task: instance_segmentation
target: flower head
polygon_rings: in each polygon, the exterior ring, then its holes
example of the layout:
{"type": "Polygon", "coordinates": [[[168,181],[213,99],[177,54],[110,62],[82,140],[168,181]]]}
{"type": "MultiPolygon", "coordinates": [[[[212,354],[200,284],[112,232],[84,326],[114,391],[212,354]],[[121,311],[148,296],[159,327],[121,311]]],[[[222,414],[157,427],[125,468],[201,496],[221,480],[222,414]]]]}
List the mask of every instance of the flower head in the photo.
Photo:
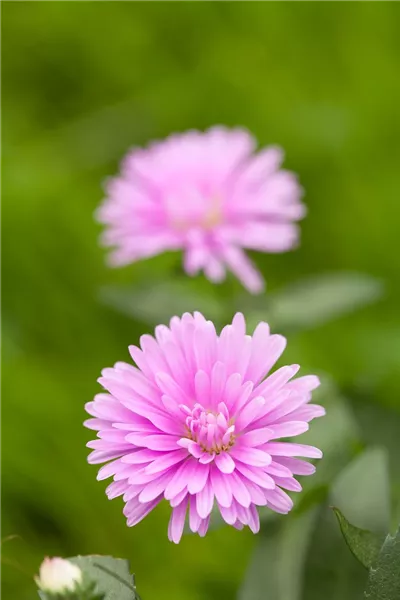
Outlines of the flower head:
{"type": "Polygon", "coordinates": [[[256,142],[246,130],[215,127],[205,132],[192,131],[171,136],[164,141],[154,143],[146,149],[135,149],[124,159],[120,176],[110,181],[107,187],[107,197],[97,213],[99,221],[107,226],[102,239],[105,245],[116,247],[110,257],[110,263],[115,266],[123,265],[170,250],[184,250],[184,266],[187,273],[194,276],[201,269],[209,279],[216,282],[224,279],[226,268],[230,269],[251,292],[260,292],[264,281],[242,249],[248,249],[274,253],[287,251],[294,247],[298,238],[298,229],[295,222],[304,216],[304,206],[300,203],[301,189],[293,173],[279,169],[283,158],[281,150],[271,146],[255,154],[256,142]]]}
{"type": "Polygon", "coordinates": [[[38,586],[41,590],[50,594],[60,594],[69,592],[73,592],[78,588],[82,581],[82,573],[79,567],[67,560],[57,557],[52,558],[45,558],[40,567],[39,576],[35,579],[38,586]]]}
{"type": "Polygon", "coordinates": [[[215,505],[226,522],[240,529],[247,524],[254,533],[260,528],[256,506],[267,506],[278,513],[289,513],[293,500],[282,490],[301,491],[301,486],[293,475],[310,475],[316,470],[313,465],[296,457],[321,458],[321,451],[311,446],[277,440],[301,434],[307,430],[309,421],[325,413],[321,406],[310,404],[311,391],[319,385],[318,377],[308,376],[292,379],[299,369],[298,365],[285,366],[268,375],[285,347],[286,339],[279,335],[271,335],[267,323],[259,323],[252,336],[246,334],[244,317],[240,313],[217,335],[214,325],[199,313],[185,314],[181,318],[173,317],[169,326],[156,326],[155,337],[143,335],[140,341],[141,349],[131,345],[130,353],[137,367],[121,362],[103,371],[99,381],[108,392],[99,394],[85,408],[94,418],[84,422],[87,427],[98,431],[98,439],[87,444],[94,450],[89,457],[89,463],[108,463],[99,469],[98,480],[114,477],[106,492],[109,498],[123,495],[128,527],[137,524],[164,498],[170,503],[172,510],[168,537],[177,544],[180,540],[188,510],[190,529],[203,537],[207,530],[211,511],[215,505]]]}

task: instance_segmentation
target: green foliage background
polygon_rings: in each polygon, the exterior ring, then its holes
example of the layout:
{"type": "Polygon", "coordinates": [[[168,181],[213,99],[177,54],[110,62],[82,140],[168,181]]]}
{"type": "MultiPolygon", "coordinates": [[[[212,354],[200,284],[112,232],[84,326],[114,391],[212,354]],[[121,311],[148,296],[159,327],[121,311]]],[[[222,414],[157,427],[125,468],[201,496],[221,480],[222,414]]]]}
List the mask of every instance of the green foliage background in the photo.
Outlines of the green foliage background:
{"type": "MultiPolygon", "coordinates": [[[[167,272],[179,272],[180,256],[164,256],[117,271],[108,270],[97,242],[99,231],[92,214],[102,197],[101,183],[115,170],[126,149],[183,129],[207,127],[217,123],[248,126],[262,144],[281,144],[287,152],[286,166],[299,173],[310,213],[302,225],[302,245],[296,252],[274,256],[255,255],[272,291],[302,277],[338,271],[359,271],[379,278],[387,291],[382,302],[319,328],[290,333],[286,361],[301,363],[305,371],[330,373],[346,394],[361,428],[362,443],[381,443],[389,449],[395,515],[400,487],[399,446],[400,402],[399,222],[400,214],[400,7],[398,3],[184,2],[3,2],[3,114],[3,537],[20,536],[2,543],[4,597],[25,600],[36,597],[32,577],[43,556],[101,553],[130,558],[143,599],[200,600],[234,598],[256,540],[251,533],[226,528],[210,533],[204,540],[188,535],[177,548],[167,541],[168,506],[162,506],[134,529],[126,528],[120,500],[108,501],[104,494],[105,483],[95,482],[96,468],[87,466],[85,443],[91,436],[82,426],[84,405],[98,389],[96,379],[101,368],[128,358],[127,346],[150,328],[143,320],[126,317],[99,301],[99,290],[105,285],[157,280],[167,272]]],[[[202,293],[222,298],[227,320],[233,315],[232,298],[239,288],[232,280],[216,289],[200,277],[197,284],[202,293]]],[[[312,571],[316,587],[333,572],[314,559],[312,571]]],[[[344,540],[336,539],[337,553],[347,552],[344,540]]],[[[345,598],[343,582],[336,598],[345,598]]]]}

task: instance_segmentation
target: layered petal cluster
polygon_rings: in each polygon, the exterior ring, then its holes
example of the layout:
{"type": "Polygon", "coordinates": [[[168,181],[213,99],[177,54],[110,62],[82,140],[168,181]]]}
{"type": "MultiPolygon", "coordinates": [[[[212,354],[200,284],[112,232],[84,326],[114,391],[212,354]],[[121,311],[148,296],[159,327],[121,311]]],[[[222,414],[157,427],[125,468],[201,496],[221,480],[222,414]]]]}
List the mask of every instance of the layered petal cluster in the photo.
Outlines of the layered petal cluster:
{"type": "Polygon", "coordinates": [[[87,443],[93,450],[88,459],[90,463],[107,463],[99,469],[98,480],[114,477],[107,489],[109,499],[122,495],[125,503],[124,512],[129,527],[138,523],[164,498],[172,507],[168,535],[173,542],[179,543],[188,512],[190,529],[202,536],[206,533],[213,507],[217,508],[225,522],[239,529],[247,524],[254,533],[259,529],[258,506],[266,506],[279,513],[289,513],[293,502],[285,490],[297,492],[302,488],[295,475],[311,475],[316,467],[297,457],[320,458],[322,453],[315,447],[281,440],[306,432],[311,420],[324,414],[322,406],[310,404],[312,390],[320,384],[318,378],[310,375],[293,379],[299,369],[298,365],[285,366],[269,374],[287,343],[281,335],[271,334],[266,323],[260,323],[252,335],[247,335],[244,317],[239,313],[218,335],[213,324],[199,313],[185,314],[181,318],[173,317],[169,327],[161,325],[155,328],[155,337],[142,335],[139,347],[130,346],[130,354],[136,366],[122,362],[103,370],[99,382],[108,392],[99,394],[85,408],[94,417],[84,422],[87,427],[97,431],[98,439],[87,443]]]}
{"type": "Polygon", "coordinates": [[[294,174],[280,168],[283,157],[281,149],[268,147],[256,153],[256,141],[246,130],[215,127],[205,132],[194,131],[173,135],[144,149],[135,149],[129,153],[123,162],[119,176],[110,180],[107,185],[107,196],[97,213],[98,220],[107,226],[102,239],[104,245],[115,247],[110,256],[110,264],[116,266],[123,265],[170,250],[184,250],[184,268],[191,276],[202,270],[209,279],[215,282],[223,280],[228,267],[251,292],[257,293],[263,289],[263,279],[246,255],[244,249],[273,253],[291,250],[298,241],[297,221],[304,216],[304,207],[300,200],[302,191],[294,174]]]}

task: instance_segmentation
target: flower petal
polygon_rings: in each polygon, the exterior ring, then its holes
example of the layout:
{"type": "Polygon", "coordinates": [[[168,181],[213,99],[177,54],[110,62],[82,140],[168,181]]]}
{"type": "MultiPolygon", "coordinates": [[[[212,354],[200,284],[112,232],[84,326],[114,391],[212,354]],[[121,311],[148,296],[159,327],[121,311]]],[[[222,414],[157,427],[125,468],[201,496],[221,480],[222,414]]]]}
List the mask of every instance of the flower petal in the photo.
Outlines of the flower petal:
{"type": "Polygon", "coordinates": [[[222,452],[215,456],[215,463],[219,470],[223,473],[228,474],[233,472],[235,468],[235,463],[231,456],[226,452],[222,452]]]}

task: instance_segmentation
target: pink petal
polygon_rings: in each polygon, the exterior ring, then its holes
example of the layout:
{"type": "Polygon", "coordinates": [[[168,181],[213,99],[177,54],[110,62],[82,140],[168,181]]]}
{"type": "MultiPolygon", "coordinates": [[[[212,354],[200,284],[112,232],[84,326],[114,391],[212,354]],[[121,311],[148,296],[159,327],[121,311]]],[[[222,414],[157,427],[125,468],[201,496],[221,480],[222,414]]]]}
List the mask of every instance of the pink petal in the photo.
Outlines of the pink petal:
{"type": "MultiPolygon", "coordinates": [[[[267,501],[265,495],[265,490],[261,488],[256,484],[246,479],[246,487],[250,496],[251,502],[252,503],[258,506],[267,506],[267,501]]],[[[245,505],[242,502],[241,504],[245,506],[249,506],[251,504],[245,505]]]]}
{"type": "Polygon", "coordinates": [[[127,526],[131,527],[137,524],[155,508],[162,498],[162,495],[154,500],[146,504],[142,504],[135,500],[129,501],[126,505],[124,509],[124,513],[127,518],[127,526]],[[131,501],[134,504],[130,504],[131,501]]]}
{"type": "Polygon", "coordinates": [[[279,456],[275,460],[276,463],[279,463],[290,470],[294,475],[311,475],[315,473],[316,467],[312,464],[302,460],[295,458],[279,456]]]}
{"type": "Polygon", "coordinates": [[[287,389],[277,394],[283,396],[288,393],[290,397],[286,397],[272,410],[270,406],[268,412],[262,420],[263,425],[269,426],[277,422],[285,420],[293,420],[293,412],[304,404],[308,402],[309,398],[305,395],[298,395],[293,392],[287,392],[287,389]],[[290,417],[285,419],[282,418],[288,416],[290,417]]]}
{"type": "Polygon", "coordinates": [[[190,478],[187,483],[188,490],[190,494],[196,494],[202,491],[208,479],[209,473],[209,465],[204,465],[198,462],[197,462],[195,471],[190,478]]]}
{"type": "Polygon", "coordinates": [[[120,450],[111,449],[109,450],[96,450],[90,453],[87,459],[89,464],[97,464],[105,462],[115,458],[119,458],[123,452],[120,450]]]}
{"type": "Polygon", "coordinates": [[[222,255],[228,267],[251,293],[257,294],[262,292],[264,288],[264,281],[261,275],[244,253],[242,249],[234,246],[227,246],[222,249],[222,255]]]}
{"type": "Polygon", "coordinates": [[[209,480],[200,492],[196,494],[196,506],[199,516],[203,519],[207,518],[211,512],[213,506],[214,500],[214,492],[209,480]]]}
{"type": "Polygon", "coordinates": [[[215,455],[214,451],[213,453],[203,452],[203,453],[199,459],[199,461],[200,463],[205,465],[210,463],[214,460],[215,456],[215,455]]]}
{"type": "Polygon", "coordinates": [[[146,358],[143,352],[137,347],[133,345],[129,345],[129,350],[130,354],[137,367],[147,376],[151,378],[153,374],[151,369],[148,365],[146,358]]]}
{"type": "Polygon", "coordinates": [[[236,522],[237,518],[237,515],[236,506],[234,502],[230,507],[225,507],[221,505],[219,505],[219,510],[221,515],[223,519],[227,524],[232,525],[236,522]]]}
{"type": "Polygon", "coordinates": [[[198,402],[207,405],[210,401],[210,381],[209,377],[206,372],[200,369],[196,372],[195,379],[195,390],[196,398],[198,402]]]}
{"type": "Polygon", "coordinates": [[[98,394],[93,402],[85,403],[85,410],[90,414],[95,417],[113,422],[124,421],[129,421],[131,417],[131,411],[122,406],[120,402],[116,400],[111,396],[107,394],[98,394]]]}
{"type": "Polygon", "coordinates": [[[218,504],[225,507],[229,507],[232,502],[232,493],[227,477],[223,474],[217,469],[213,468],[210,472],[211,480],[211,484],[217,500],[218,504]]]}
{"type": "Polygon", "coordinates": [[[278,487],[273,490],[269,490],[265,492],[269,508],[270,506],[273,510],[282,514],[286,514],[293,508],[293,503],[289,496],[278,487]]]}
{"type": "Polygon", "coordinates": [[[169,374],[160,372],[156,376],[156,381],[163,394],[173,398],[180,403],[185,403],[187,399],[185,393],[169,374]]]}
{"type": "Polygon", "coordinates": [[[287,457],[300,456],[312,458],[322,458],[322,452],[318,449],[312,446],[300,444],[280,442],[269,442],[263,446],[263,450],[267,452],[273,456],[282,456],[287,457]]]}
{"type": "Polygon", "coordinates": [[[169,452],[156,459],[150,464],[145,468],[146,473],[150,474],[154,474],[165,470],[183,461],[187,456],[187,452],[183,449],[179,449],[176,451],[169,452]]]}
{"type": "Polygon", "coordinates": [[[308,423],[301,421],[289,421],[287,422],[283,422],[279,424],[274,425],[270,425],[269,427],[273,433],[273,438],[280,438],[296,436],[301,434],[305,432],[309,429],[308,423]]]}
{"type": "Polygon", "coordinates": [[[210,253],[208,257],[207,261],[204,265],[204,272],[207,278],[214,283],[218,283],[224,280],[225,276],[225,268],[223,265],[223,263],[210,253]]]}
{"type": "Polygon", "coordinates": [[[200,516],[197,511],[196,507],[195,498],[192,497],[190,500],[189,519],[189,526],[192,532],[197,532],[201,524],[202,520],[200,516]]]}
{"type": "Polygon", "coordinates": [[[239,504],[236,505],[238,520],[244,525],[248,525],[250,517],[250,513],[249,508],[244,507],[239,504]]]}
{"type": "Polygon", "coordinates": [[[120,481],[111,483],[106,489],[106,494],[108,498],[110,500],[115,498],[125,493],[129,488],[129,484],[125,481],[120,481]]]}
{"type": "Polygon", "coordinates": [[[187,497],[184,501],[172,510],[171,516],[168,529],[168,539],[176,544],[178,544],[182,536],[183,532],[186,514],[187,504],[188,502],[187,497]]]}
{"type": "Polygon", "coordinates": [[[196,359],[197,369],[202,370],[206,372],[210,372],[213,364],[214,364],[216,359],[217,337],[214,325],[208,320],[204,325],[197,327],[194,334],[194,351],[196,359]]]}
{"type": "Polygon", "coordinates": [[[178,443],[179,437],[172,435],[165,435],[161,434],[157,435],[144,436],[140,434],[133,433],[126,436],[127,441],[138,446],[146,447],[152,450],[163,451],[167,451],[174,450],[178,448],[178,443]]]}
{"type": "Polygon", "coordinates": [[[267,394],[270,395],[275,392],[288,382],[299,370],[299,365],[291,365],[282,367],[269,376],[263,381],[258,386],[255,391],[259,395],[266,396],[267,394]]]}
{"type": "Polygon", "coordinates": [[[165,409],[170,415],[176,424],[176,420],[177,418],[179,423],[182,419],[182,413],[179,407],[179,403],[175,400],[169,396],[164,394],[161,398],[162,404],[165,409]]]}
{"type": "Polygon", "coordinates": [[[238,432],[244,429],[251,423],[257,420],[262,413],[264,409],[265,403],[265,398],[259,396],[249,401],[247,405],[243,408],[235,420],[235,425],[238,432]]]}
{"type": "Polygon", "coordinates": [[[271,439],[275,437],[273,429],[267,428],[260,428],[251,430],[244,434],[240,436],[240,444],[242,445],[254,447],[259,446],[265,443],[271,439]]]}
{"type": "Polygon", "coordinates": [[[124,466],[119,459],[109,463],[100,468],[97,475],[97,480],[101,481],[102,480],[106,479],[109,477],[114,475],[120,470],[125,467],[124,466]]]}
{"type": "Polygon", "coordinates": [[[88,419],[83,422],[84,426],[90,429],[95,430],[99,430],[105,429],[109,427],[110,423],[108,420],[104,420],[96,418],[91,418],[93,419],[88,419]]]}
{"type": "MultiPolygon", "coordinates": [[[[224,397],[224,402],[231,410],[240,395],[242,383],[242,378],[239,373],[234,373],[228,377],[225,388],[224,397]]],[[[253,385],[249,381],[251,391],[253,385]]]]}
{"type": "Polygon", "coordinates": [[[325,407],[313,404],[308,404],[301,406],[289,414],[290,418],[294,419],[308,422],[315,418],[323,416],[326,414],[325,407]]]}
{"type": "Polygon", "coordinates": [[[188,497],[188,493],[186,487],[185,488],[170,500],[170,505],[171,507],[175,507],[179,505],[184,499],[188,497]]]}
{"type": "Polygon", "coordinates": [[[230,455],[226,452],[220,452],[222,453],[216,455],[215,458],[215,463],[218,468],[221,472],[226,474],[231,473],[235,470],[235,465],[234,461],[230,455]]]}
{"type": "Polygon", "coordinates": [[[259,515],[255,506],[253,504],[249,507],[250,515],[248,521],[248,523],[249,527],[254,534],[258,533],[260,529],[260,522],[259,515]]]}
{"type": "Polygon", "coordinates": [[[121,457],[121,462],[128,464],[139,464],[148,463],[160,457],[161,455],[160,453],[153,450],[150,450],[146,448],[146,449],[135,450],[134,452],[131,452],[121,457]]]}
{"type": "Polygon", "coordinates": [[[196,461],[190,458],[181,464],[175,472],[173,477],[165,489],[164,496],[167,500],[171,500],[175,496],[181,492],[186,487],[188,482],[196,470],[196,461]]]}
{"type": "Polygon", "coordinates": [[[204,537],[206,534],[209,526],[210,520],[210,516],[206,517],[208,518],[203,519],[198,529],[198,534],[200,537],[204,537]]]}
{"type": "Polygon", "coordinates": [[[271,460],[270,454],[265,451],[259,449],[248,447],[239,447],[235,446],[230,450],[232,457],[248,465],[258,467],[264,467],[270,464],[271,460]]]}
{"type": "Polygon", "coordinates": [[[259,468],[249,467],[243,464],[244,463],[237,462],[236,465],[237,470],[246,478],[252,482],[258,485],[264,489],[275,489],[275,484],[274,479],[268,475],[259,468]]]}
{"type": "MultiPolygon", "coordinates": [[[[241,385],[237,393],[234,401],[230,403],[227,402],[231,414],[237,414],[245,408],[249,402],[248,401],[252,393],[253,389],[253,382],[249,381],[241,385]]],[[[262,404],[261,400],[257,401],[260,405],[262,404]]]]}
{"type": "Polygon", "coordinates": [[[98,437],[105,441],[110,442],[114,444],[122,444],[127,443],[125,439],[127,434],[123,431],[118,429],[106,429],[106,428],[98,432],[98,437]]]}
{"type": "Polygon", "coordinates": [[[300,377],[290,382],[288,385],[289,388],[300,392],[309,392],[315,389],[320,386],[320,381],[318,377],[314,375],[310,375],[306,376],[300,377]]]}
{"type": "Polygon", "coordinates": [[[243,314],[239,312],[237,312],[234,316],[233,320],[232,321],[232,325],[233,329],[237,332],[238,335],[244,336],[246,333],[246,324],[245,319],[243,314]]]}
{"type": "Polygon", "coordinates": [[[163,494],[167,484],[169,483],[174,474],[172,470],[163,474],[149,483],[145,485],[143,489],[138,498],[139,502],[146,503],[151,501],[157,497],[163,494]]]}
{"type": "Polygon", "coordinates": [[[174,341],[170,341],[163,345],[163,350],[165,359],[168,364],[172,376],[179,384],[183,390],[185,385],[189,378],[189,371],[186,362],[185,358],[181,349],[174,341]]]}
{"type": "Polygon", "coordinates": [[[247,479],[245,484],[242,477],[238,472],[234,472],[231,476],[230,485],[232,492],[233,496],[238,503],[245,507],[249,506],[251,502],[250,485],[247,479]]]}
{"type": "MultiPolygon", "coordinates": [[[[264,470],[268,473],[273,476],[282,477],[290,477],[292,476],[292,472],[288,467],[284,466],[278,462],[274,461],[264,470]]],[[[281,457],[279,457],[279,462],[281,459],[281,457]]],[[[293,459],[296,460],[298,459],[293,459]]]]}
{"type": "Polygon", "coordinates": [[[280,335],[271,335],[267,336],[267,328],[264,323],[260,323],[257,327],[253,335],[253,347],[251,360],[245,378],[250,379],[254,382],[258,382],[262,377],[266,375],[282,354],[286,346],[286,339],[280,335]]]}
{"type": "Polygon", "coordinates": [[[277,147],[270,147],[265,149],[264,149],[249,158],[244,167],[240,173],[240,181],[253,185],[262,182],[265,178],[278,169],[283,160],[283,151],[277,147]]]}
{"type": "Polygon", "coordinates": [[[289,490],[289,491],[298,492],[302,491],[302,487],[301,485],[296,479],[292,478],[287,478],[275,477],[275,481],[276,485],[282,488],[289,490]]]}
{"type": "Polygon", "coordinates": [[[216,408],[217,405],[223,396],[226,380],[226,367],[222,362],[218,361],[214,365],[211,374],[210,396],[211,402],[211,406],[216,408]]]}

